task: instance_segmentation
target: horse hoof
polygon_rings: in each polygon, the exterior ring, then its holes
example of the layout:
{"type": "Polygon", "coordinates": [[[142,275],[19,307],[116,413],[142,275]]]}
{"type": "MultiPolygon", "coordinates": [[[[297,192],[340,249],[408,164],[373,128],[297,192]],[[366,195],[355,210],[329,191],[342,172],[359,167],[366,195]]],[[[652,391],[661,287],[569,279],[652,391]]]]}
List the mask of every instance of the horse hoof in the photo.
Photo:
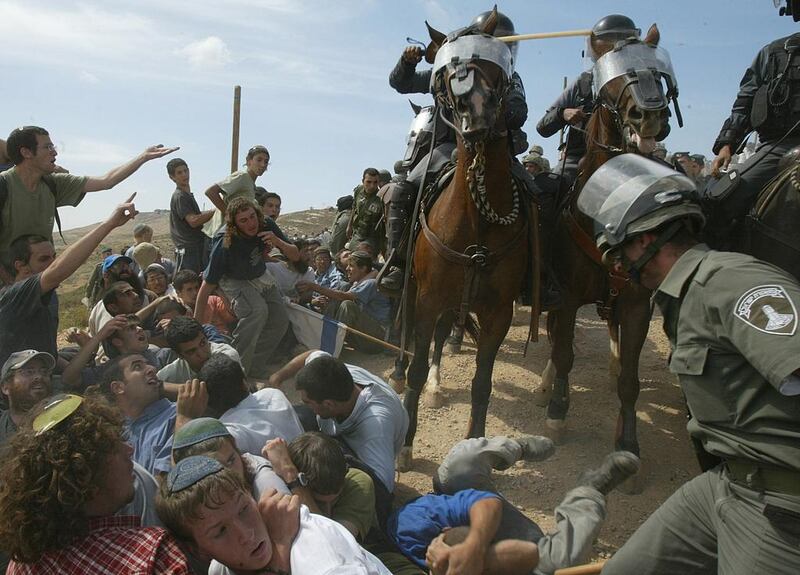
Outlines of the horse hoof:
{"type": "Polygon", "coordinates": [[[405,390],[406,382],[405,378],[401,379],[390,376],[389,380],[390,384],[393,389],[398,395],[402,394],[405,390]]]}
{"type": "Polygon", "coordinates": [[[643,492],[644,482],[641,470],[640,471],[626,479],[617,488],[617,490],[626,495],[638,495],[643,492]]]}
{"type": "Polygon", "coordinates": [[[542,407],[546,407],[549,403],[552,396],[552,387],[545,386],[543,381],[543,384],[534,391],[534,402],[536,406],[542,407]]]}
{"type": "Polygon", "coordinates": [[[425,395],[425,405],[429,408],[434,409],[438,409],[442,407],[444,403],[443,393],[439,389],[435,389],[437,390],[426,392],[425,395]]]}
{"type": "Polygon", "coordinates": [[[396,463],[398,471],[402,472],[406,472],[411,470],[412,465],[413,461],[413,451],[412,447],[404,446],[397,457],[397,461],[396,463]]]}
{"type": "Polygon", "coordinates": [[[565,438],[566,432],[566,421],[562,419],[554,419],[546,418],[545,425],[547,429],[546,434],[555,444],[561,444],[565,438]]]}

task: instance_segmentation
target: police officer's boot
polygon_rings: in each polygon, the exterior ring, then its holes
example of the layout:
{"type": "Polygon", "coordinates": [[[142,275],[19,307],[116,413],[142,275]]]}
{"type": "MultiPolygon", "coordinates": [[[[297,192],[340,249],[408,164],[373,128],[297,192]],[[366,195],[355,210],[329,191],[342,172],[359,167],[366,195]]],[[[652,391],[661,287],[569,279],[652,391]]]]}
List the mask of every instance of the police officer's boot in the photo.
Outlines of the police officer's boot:
{"type": "Polygon", "coordinates": [[[388,207],[387,230],[387,251],[389,255],[383,269],[379,275],[379,290],[387,295],[399,295],[403,288],[404,280],[404,273],[405,255],[402,248],[405,229],[410,215],[411,187],[405,183],[399,183],[387,192],[392,194],[388,207]]]}

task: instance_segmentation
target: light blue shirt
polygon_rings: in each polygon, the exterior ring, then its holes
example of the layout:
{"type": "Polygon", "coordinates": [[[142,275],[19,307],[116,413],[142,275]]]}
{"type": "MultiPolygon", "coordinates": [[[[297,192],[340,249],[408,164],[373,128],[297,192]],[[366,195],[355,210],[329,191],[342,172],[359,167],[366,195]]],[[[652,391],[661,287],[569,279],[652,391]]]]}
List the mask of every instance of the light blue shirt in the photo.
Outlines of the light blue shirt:
{"type": "Polygon", "coordinates": [[[137,419],[128,422],[129,442],[134,449],[133,460],[138,463],[153,475],[157,471],[169,471],[171,464],[171,453],[173,436],[176,418],[176,405],[164,397],[147,407],[137,419]]]}
{"type": "Polygon", "coordinates": [[[361,310],[385,327],[389,327],[391,315],[391,301],[385,296],[378,291],[377,279],[367,279],[360,282],[349,290],[352,293],[356,294],[356,302],[361,310]]]}

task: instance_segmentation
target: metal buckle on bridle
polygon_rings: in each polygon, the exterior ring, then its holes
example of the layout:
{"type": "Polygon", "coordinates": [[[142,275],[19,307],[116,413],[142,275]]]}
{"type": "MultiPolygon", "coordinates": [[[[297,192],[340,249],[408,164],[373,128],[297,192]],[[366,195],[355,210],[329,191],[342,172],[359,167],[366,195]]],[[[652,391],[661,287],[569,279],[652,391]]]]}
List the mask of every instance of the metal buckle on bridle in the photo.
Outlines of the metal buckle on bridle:
{"type": "Polygon", "coordinates": [[[486,267],[489,257],[489,250],[484,246],[475,244],[467,247],[464,251],[464,255],[470,258],[473,266],[480,268],[486,267]]]}

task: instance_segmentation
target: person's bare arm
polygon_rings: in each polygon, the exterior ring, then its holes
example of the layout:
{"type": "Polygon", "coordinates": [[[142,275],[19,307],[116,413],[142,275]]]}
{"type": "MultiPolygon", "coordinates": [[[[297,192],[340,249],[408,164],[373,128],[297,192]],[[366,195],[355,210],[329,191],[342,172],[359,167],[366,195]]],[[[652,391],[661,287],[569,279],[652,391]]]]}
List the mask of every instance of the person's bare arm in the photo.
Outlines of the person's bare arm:
{"type": "Polygon", "coordinates": [[[68,390],[81,390],[82,386],[82,370],[97,352],[103,340],[109,337],[119,329],[124,329],[127,325],[127,318],[123,315],[119,315],[106,322],[94,337],[90,338],[88,342],[80,348],[79,352],[69,363],[64,369],[62,373],[62,380],[64,387],[68,390]]]}
{"type": "Polygon", "coordinates": [[[193,228],[198,228],[203,226],[204,224],[212,219],[215,212],[214,210],[207,210],[209,211],[202,212],[198,214],[190,214],[186,215],[184,219],[189,226],[193,228]]]}
{"type": "Polygon", "coordinates": [[[297,374],[305,364],[306,360],[315,350],[309,350],[298,355],[288,362],[287,364],[270,376],[268,386],[274,388],[279,388],[283,382],[297,374]]]}
{"type": "Polygon", "coordinates": [[[176,419],[174,431],[175,432],[192,420],[201,417],[205,414],[208,403],[208,395],[205,382],[201,381],[197,379],[193,379],[180,386],[177,396],[176,407],[176,419]]]}
{"type": "Polygon", "coordinates": [[[296,285],[298,289],[308,290],[309,289],[329,298],[330,299],[340,301],[354,301],[358,298],[355,293],[348,291],[342,291],[324,287],[312,282],[299,281],[296,285]]]}
{"type": "Polygon", "coordinates": [[[137,171],[142,165],[151,160],[163,157],[179,149],[179,147],[165,147],[161,144],[149,147],[136,157],[126,163],[114,168],[103,176],[97,177],[91,176],[87,178],[84,190],[86,192],[93,192],[111,189],[137,171]]]}
{"type": "Polygon", "coordinates": [[[41,274],[40,279],[41,292],[45,293],[53,290],[76,271],[92,254],[95,249],[106,236],[113,230],[122,226],[138,214],[133,203],[135,193],[130,196],[126,202],[116,207],[107,220],[71,245],[41,274]]]}
{"type": "Polygon", "coordinates": [[[203,281],[199,290],[195,304],[194,315],[195,319],[201,324],[205,323],[206,317],[208,296],[217,289],[217,284],[211,284],[204,280],[203,281]]]}
{"type": "MultiPolygon", "coordinates": [[[[290,457],[285,439],[277,438],[268,441],[262,449],[262,455],[271,463],[273,470],[287,485],[297,479],[299,471],[290,457]]],[[[298,496],[301,502],[307,506],[312,513],[321,514],[321,511],[313,497],[312,491],[308,487],[298,486],[292,489],[292,494],[298,496]]]]}
{"type": "Polygon", "coordinates": [[[216,184],[214,184],[208,188],[205,193],[206,196],[218,210],[224,214],[226,210],[226,206],[223,198],[221,192],[221,188],[216,184]]]}
{"type": "Polygon", "coordinates": [[[272,232],[268,231],[261,231],[258,235],[268,247],[276,247],[291,261],[298,261],[300,258],[300,252],[296,245],[284,241],[272,232]]]}
{"type": "Polygon", "coordinates": [[[165,300],[170,298],[174,296],[163,295],[155,298],[146,306],[137,312],[136,313],[137,317],[142,321],[145,321],[155,310],[157,306],[165,300]]]}

